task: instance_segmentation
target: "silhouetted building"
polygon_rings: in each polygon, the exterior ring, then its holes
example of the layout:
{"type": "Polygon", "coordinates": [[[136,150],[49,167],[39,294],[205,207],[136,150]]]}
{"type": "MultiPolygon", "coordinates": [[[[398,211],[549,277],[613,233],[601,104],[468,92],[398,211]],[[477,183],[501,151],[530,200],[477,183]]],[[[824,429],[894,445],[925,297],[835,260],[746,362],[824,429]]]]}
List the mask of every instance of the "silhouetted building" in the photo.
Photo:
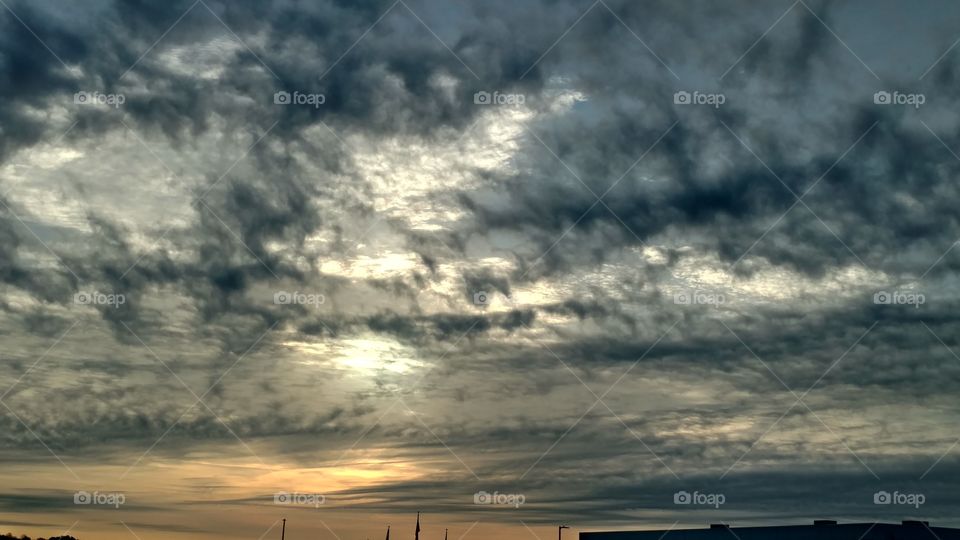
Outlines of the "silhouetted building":
{"type": "Polygon", "coordinates": [[[819,520],[812,525],[755,527],[733,527],[723,524],[712,524],[709,528],[638,531],[581,532],[579,536],[580,540],[960,540],[960,529],[953,528],[931,527],[927,522],[917,521],[905,521],[901,524],[863,523],[839,524],[835,521],[819,520]]]}

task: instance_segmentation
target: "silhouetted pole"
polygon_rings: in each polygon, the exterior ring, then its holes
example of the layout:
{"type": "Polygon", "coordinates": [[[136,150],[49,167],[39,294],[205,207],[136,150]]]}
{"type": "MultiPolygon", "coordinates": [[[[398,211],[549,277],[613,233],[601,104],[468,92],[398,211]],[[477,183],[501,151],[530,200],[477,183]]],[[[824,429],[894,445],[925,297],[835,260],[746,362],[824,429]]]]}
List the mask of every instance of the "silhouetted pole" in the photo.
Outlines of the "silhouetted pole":
{"type": "Polygon", "coordinates": [[[563,525],[562,525],[558,527],[558,540],[562,540],[562,530],[565,529],[569,529],[569,526],[563,525]]]}
{"type": "Polygon", "coordinates": [[[419,540],[419,535],[421,530],[420,523],[420,512],[418,512],[417,517],[416,527],[415,534],[415,540],[419,540]]]}
{"type": "Polygon", "coordinates": [[[282,522],[282,536],[281,540],[284,540],[285,538],[285,524],[286,520],[287,519],[283,518],[282,522]]]}

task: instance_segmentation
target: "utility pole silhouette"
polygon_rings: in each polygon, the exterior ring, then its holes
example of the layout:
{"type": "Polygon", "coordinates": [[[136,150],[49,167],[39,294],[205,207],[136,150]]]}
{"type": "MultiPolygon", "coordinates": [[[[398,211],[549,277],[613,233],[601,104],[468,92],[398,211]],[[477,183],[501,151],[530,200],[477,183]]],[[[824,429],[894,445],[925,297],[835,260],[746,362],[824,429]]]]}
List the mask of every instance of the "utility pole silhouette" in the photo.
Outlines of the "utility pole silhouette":
{"type": "Polygon", "coordinates": [[[282,535],[281,540],[284,540],[285,538],[285,526],[286,520],[287,519],[283,518],[282,522],[282,535]]]}

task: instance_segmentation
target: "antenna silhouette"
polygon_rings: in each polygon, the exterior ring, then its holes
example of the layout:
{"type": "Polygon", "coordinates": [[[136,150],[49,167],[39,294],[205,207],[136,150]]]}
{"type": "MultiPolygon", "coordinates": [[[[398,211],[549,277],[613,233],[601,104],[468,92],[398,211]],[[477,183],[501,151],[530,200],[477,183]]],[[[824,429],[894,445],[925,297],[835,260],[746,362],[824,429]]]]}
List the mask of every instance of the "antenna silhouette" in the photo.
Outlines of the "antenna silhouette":
{"type": "Polygon", "coordinates": [[[285,538],[285,526],[286,520],[284,517],[282,520],[282,533],[281,540],[284,540],[285,538]]]}

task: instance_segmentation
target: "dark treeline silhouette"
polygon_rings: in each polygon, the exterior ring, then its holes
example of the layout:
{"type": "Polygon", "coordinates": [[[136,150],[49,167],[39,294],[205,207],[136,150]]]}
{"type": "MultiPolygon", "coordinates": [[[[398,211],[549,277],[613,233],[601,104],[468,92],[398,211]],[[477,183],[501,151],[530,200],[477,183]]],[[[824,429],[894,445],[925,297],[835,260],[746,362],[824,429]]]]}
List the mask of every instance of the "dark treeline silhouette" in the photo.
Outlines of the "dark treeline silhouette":
{"type": "MultiPolygon", "coordinates": [[[[34,540],[26,535],[16,536],[10,533],[0,534],[0,540],[34,540]]],[[[66,535],[68,536],[56,536],[48,538],[40,537],[35,540],[79,540],[72,536],[66,535]]]]}

